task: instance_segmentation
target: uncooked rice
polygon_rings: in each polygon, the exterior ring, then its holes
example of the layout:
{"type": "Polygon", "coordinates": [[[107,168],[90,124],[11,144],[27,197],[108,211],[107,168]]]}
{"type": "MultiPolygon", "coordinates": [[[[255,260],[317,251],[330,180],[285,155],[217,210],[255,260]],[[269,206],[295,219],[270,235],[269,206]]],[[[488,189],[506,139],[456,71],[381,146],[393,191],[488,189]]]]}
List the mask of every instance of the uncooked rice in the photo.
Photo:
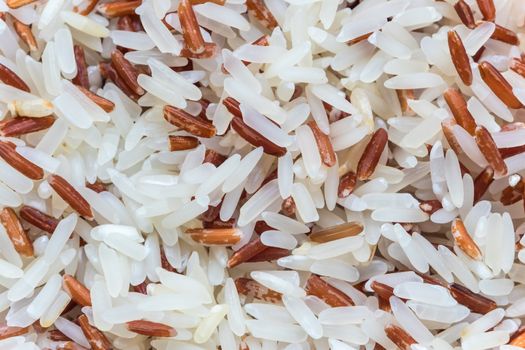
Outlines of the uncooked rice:
{"type": "Polygon", "coordinates": [[[394,350],[472,350],[525,348],[525,106],[525,2],[517,0],[0,0],[0,350],[113,349],[140,350],[310,350],[394,350]]]}

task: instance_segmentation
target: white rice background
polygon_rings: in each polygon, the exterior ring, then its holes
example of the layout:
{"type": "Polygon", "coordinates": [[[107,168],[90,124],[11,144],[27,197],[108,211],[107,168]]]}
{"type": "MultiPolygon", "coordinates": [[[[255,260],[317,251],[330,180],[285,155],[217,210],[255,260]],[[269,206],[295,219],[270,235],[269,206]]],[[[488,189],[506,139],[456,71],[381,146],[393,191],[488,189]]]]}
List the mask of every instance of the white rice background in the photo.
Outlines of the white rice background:
{"type": "MultiPolygon", "coordinates": [[[[4,160],[0,160],[0,205],[18,212],[22,206],[33,207],[61,221],[51,235],[20,218],[35,251],[32,257],[19,254],[5,227],[0,228],[0,349],[79,349],[238,350],[377,349],[450,350],[515,349],[525,344],[519,337],[525,312],[525,270],[523,184],[525,152],[505,159],[508,172],[497,176],[480,199],[474,200],[474,180],[488,163],[472,135],[456,124],[452,129],[461,153],[456,154],[443,134],[442,123],[453,116],[442,94],[449,87],[458,88],[477,124],[488,129],[499,148],[525,146],[525,127],[513,123],[525,120],[523,109],[509,109],[479,75],[478,64],[486,60],[499,70],[520,102],[525,103],[525,78],[509,68],[514,58],[519,59],[523,47],[491,38],[496,26],[482,20],[479,1],[465,0],[479,26],[465,27],[454,8],[456,0],[269,0],[251,2],[265,5],[279,25],[271,30],[240,0],[195,3],[193,7],[205,42],[217,44],[212,58],[181,58],[184,43],[175,0],[144,0],[135,11],[145,31],[117,30],[117,18],[106,18],[101,0],[86,16],[77,13],[95,0],[41,0],[13,9],[0,0],[0,61],[28,85],[29,93],[14,87],[0,76],[0,116],[5,122],[18,115],[33,117],[54,116],[53,126],[17,137],[1,137],[14,144],[16,153],[45,170],[42,180],[32,180],[4,160]],[[217,131],[212,138],[199,137],[196,148],[170,152],[169,136],[192,136],[166,121],[162,113],[166,104],[183,109],[192,117],[209,119],[217,131]],[[355,170],[375,129],[386,129],[389,139],[372,174],[339,199],[339,177],[355,170]],[[117,44],[139,72],[138,83],[146,92],[137,101],[101,75],[100,62],[109,62],[117,44]],[[234,220],[233,244],[206,244],[206,237],[197,243],[188,232],[201,232],[203,213],[220,204],[216,221],[234,220]],[[222,102],[229,97],[239,102],[244,123],[284,151],[279,158],[249,143],[229,125],[234,117],[222,102]],[[78,72],[73,45],[84,48],[90,90],[115,104],[113,111],[105,112],[70,82],[78,72]],[[61,175],[90,204],[95,219],[84,218],[46,181],[51,174],[61,175]],[[471,86],[463,84],[451,58],[446,35],[453,29],[458,33],[468,54],[473,75],[471,86]],[[280,248],[281,255],[227,267],[231,254],[258,239],[261,247],[280,248]],[[355,223],[361,232],[319,244],[309,234],[347,223],[355,223]],[[459,217],[480,253],[475,260],[459,246],[451,233],[451,223],[459,217]],[[308,122],[313,120],[332,145],[337,158],[334,166],[325,166],[308,122]],[[91,307],[70,303],[72,292],[62,283],[64,274],[73,276],[90,291],[91,307]],[[304,287],[313,274],[325,282],[325,291],[351,302],[336,307],[304,287]],[[128,322],[148,320],[176,332],[175,336],[160,337],[131,331],[128,322]],[[76,320],[82,314],[112,345],[97,343],[76,320]],[[31,50],[14,26],[17,21],[29,28],[38,45],[31,50]],[[208,149],[226,157],[221,165],[203,162],[208,149]],[[374,282],[390,287],[391,298],[378,295],[374,282]],[[242,279],[251,279],[252,293],[236,289],[242,279]],[[87,187],[97,181],[105,184],[105,191],[97,192],[87,187]],[[484,313],[471,306],[478,301],[493,311],[484,313]],[[251,45],[265,34],[269,45],[251,45]],[[513,192],[516,201],[501,201],[502,195],[513,192]],[[256,222],[267,223],[267,228],[254,232],[256,222]],[[430,215],[423,203],[437,205],[430,215]],[[452,293],[460,287],[469,298],[452,293]],[[484,46],[480,57],[472,58],[484,46]]],[[[497,24],[522,36],[525,16],[524,0],[494,0],[497,24]]]]}

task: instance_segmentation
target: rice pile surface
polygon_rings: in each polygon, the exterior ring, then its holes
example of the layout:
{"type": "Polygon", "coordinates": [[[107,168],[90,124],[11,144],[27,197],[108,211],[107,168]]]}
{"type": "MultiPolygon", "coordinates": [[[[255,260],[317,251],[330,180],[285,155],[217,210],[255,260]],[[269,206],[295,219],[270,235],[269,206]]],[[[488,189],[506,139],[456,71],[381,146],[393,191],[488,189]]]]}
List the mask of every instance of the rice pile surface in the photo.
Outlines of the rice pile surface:
{"type": "Polygon", "coordinates": [[[525,1],[519,0],[49,0],[0,0],[0,350],[64,349],[189,350],[325,350],[452,350],[515,349],[525,347],[525,175],[525,60],[520,42],[525,34],[525,1]]]}

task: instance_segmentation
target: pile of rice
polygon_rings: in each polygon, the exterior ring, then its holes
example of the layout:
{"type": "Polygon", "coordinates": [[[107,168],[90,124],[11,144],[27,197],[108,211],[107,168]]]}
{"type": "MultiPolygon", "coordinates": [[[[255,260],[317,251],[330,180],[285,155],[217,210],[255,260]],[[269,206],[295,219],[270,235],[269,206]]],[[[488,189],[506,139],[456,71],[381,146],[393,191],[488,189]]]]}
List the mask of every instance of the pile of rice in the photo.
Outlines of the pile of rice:
{"type": "Polygon", "coordinates": [[[64,349],[189,350],[267,350],[350,349],[450,350],[517,349],[525,346],[525,172],[525,62],[520,39],[525,39],[525,1],[515,0],[0,0],[0,350],[64,349]]]}

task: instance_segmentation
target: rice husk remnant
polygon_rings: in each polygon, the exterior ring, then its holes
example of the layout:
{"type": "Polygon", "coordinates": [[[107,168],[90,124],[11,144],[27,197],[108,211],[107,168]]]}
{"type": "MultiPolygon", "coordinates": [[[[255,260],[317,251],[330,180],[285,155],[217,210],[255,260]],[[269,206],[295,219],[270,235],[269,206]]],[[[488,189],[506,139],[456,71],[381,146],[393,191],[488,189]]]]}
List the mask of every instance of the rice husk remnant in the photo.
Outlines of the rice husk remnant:
{"type": "Polygon", "coordinates": [[[525,347],[525,51],[525,1],[511,0],[0,0],[0,73],[0,350],[315,350],[513,350],[525,347]]]}

